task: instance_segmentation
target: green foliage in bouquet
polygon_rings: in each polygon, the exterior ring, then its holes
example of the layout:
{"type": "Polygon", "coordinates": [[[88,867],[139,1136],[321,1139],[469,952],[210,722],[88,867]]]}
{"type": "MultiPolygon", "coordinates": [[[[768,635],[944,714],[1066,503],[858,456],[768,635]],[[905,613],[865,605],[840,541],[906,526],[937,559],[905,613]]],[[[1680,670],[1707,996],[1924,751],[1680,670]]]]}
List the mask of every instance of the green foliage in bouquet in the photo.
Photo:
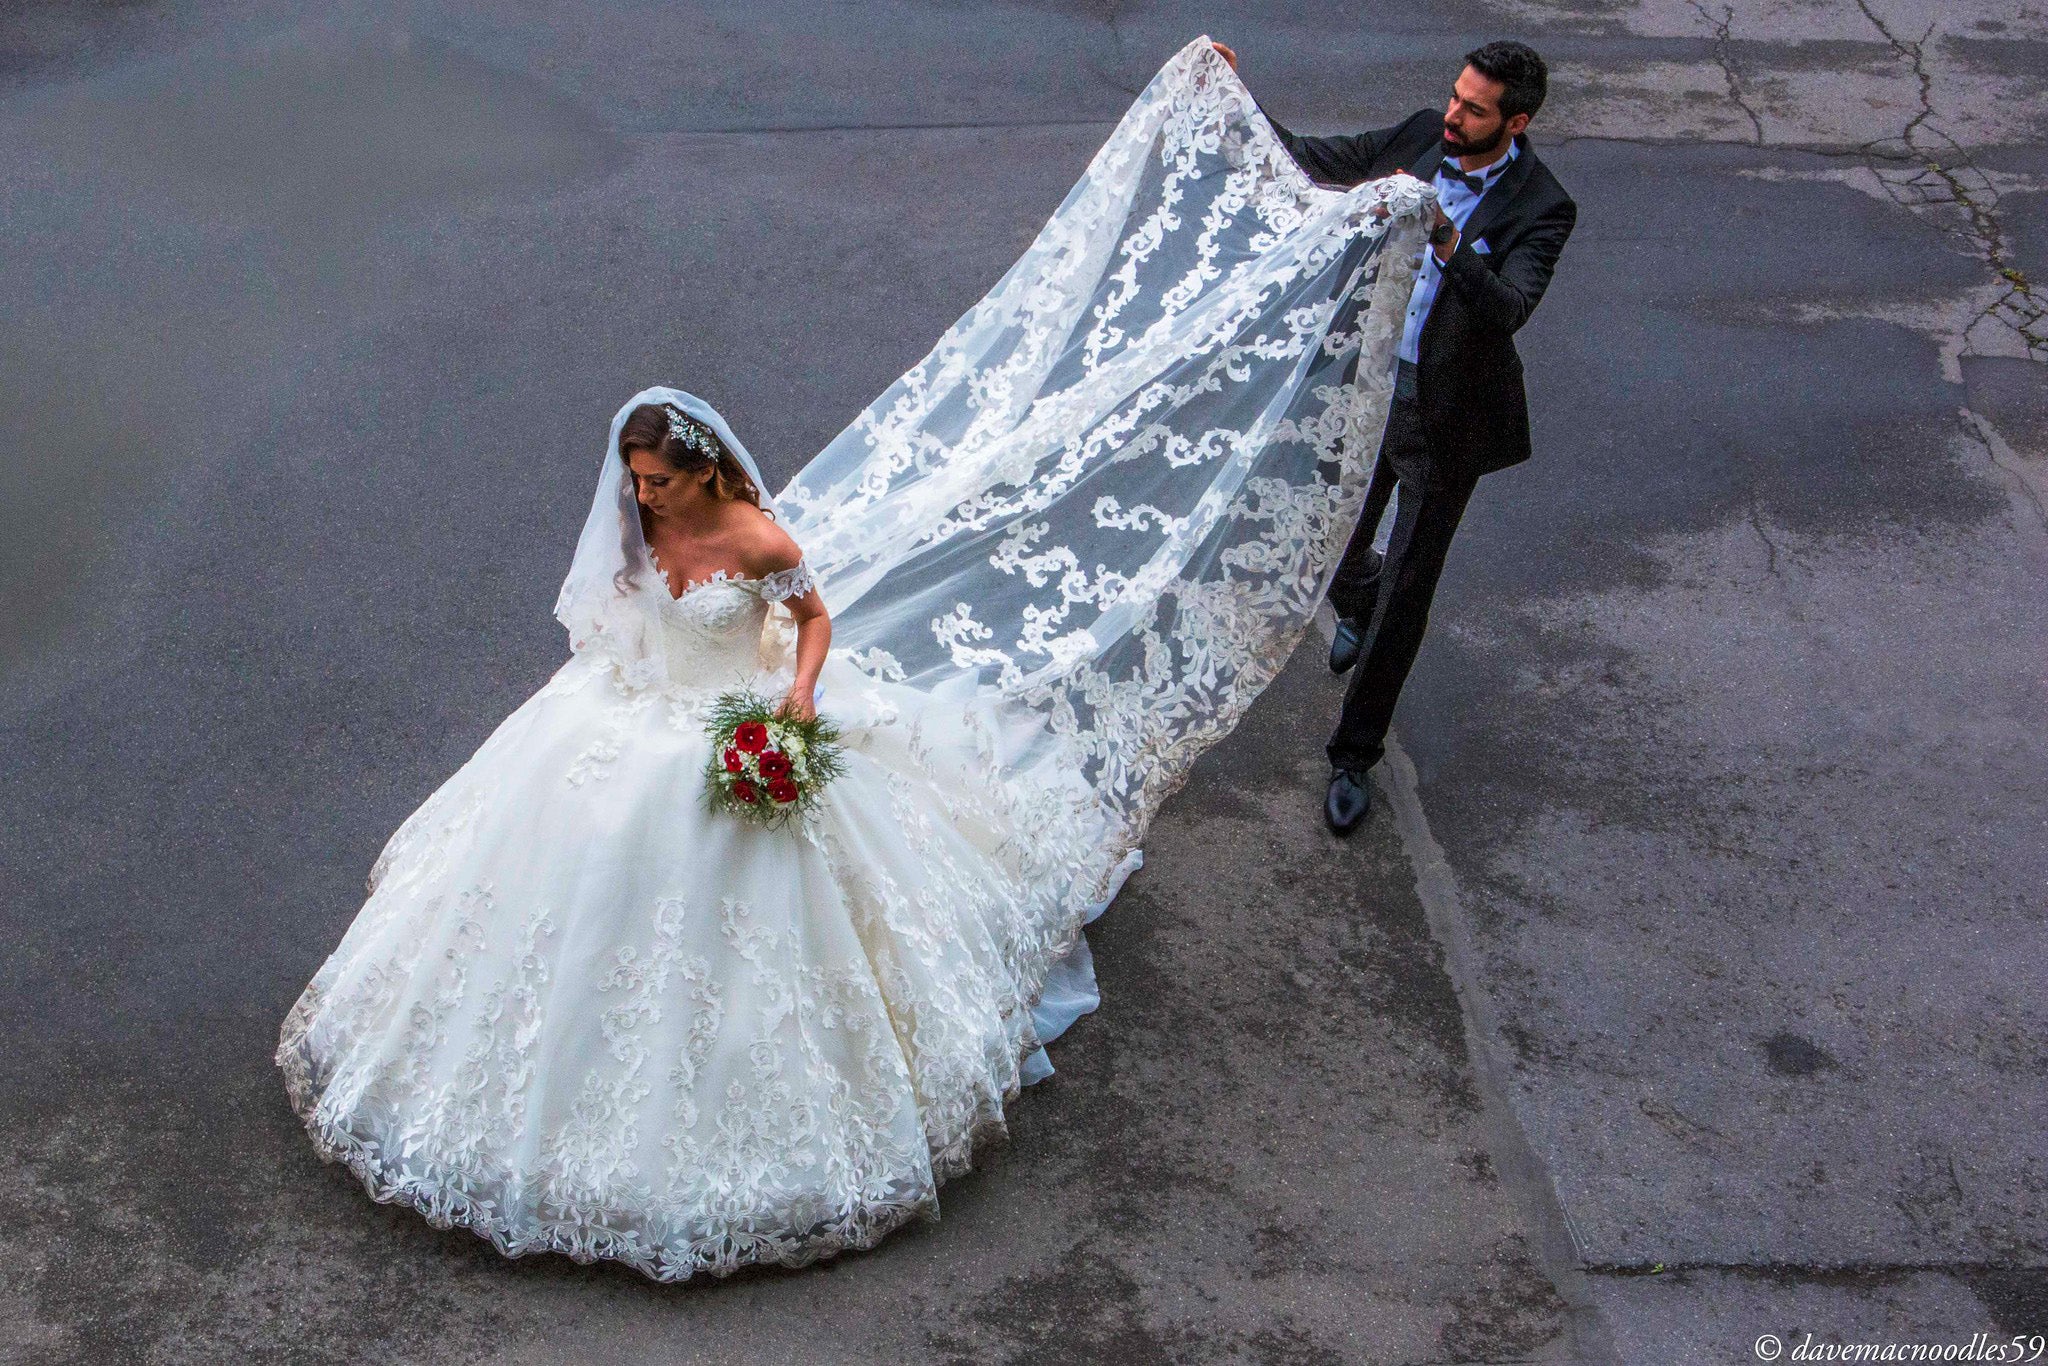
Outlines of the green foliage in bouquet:
{"type": "Polygon", "coordinates": [[[838,727],[823,718],[803,720],[779,713],[774,704],[753,692],[741,690],[723,694],[714,701],[707,730],[712,750],[706,773],[706,799],[713,809],[764,825],[779,825],[810,810],[826,785],[844,772],[845,765],[838,727]]]}

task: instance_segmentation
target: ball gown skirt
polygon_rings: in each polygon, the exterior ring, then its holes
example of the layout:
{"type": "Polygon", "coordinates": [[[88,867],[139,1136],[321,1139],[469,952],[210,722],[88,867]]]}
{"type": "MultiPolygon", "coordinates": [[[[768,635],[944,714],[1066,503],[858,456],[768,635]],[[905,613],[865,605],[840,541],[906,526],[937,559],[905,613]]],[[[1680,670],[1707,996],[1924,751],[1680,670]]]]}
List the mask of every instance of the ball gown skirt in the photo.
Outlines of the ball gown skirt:
{"type": "Polygon", "coordinates": [[[468,1227],[511,1256],[542,1250],[622,1262],[663,1281],[761,1263],[795,1265],[873,1243],[909,1218],[937,1216],[936,1188],[997,1131],[1040,1043],[1031,1012],[1048,977],[1136,859],[1114,845],[1073,764],[1005,769],[1018,735],[969,688],[934,695],[875,681],[835,658],[825,668],[820,709],[843,727],[847,766],[804,822],[764,829],[710,809],[703,800],[708,705],[736,684],[776,697],[790,676],[764,667],[760,644],[774,580],[714,579],[667,605],[672,678],[638,687],[598,654],[577,653],[402,824],[375,863],[367,902],[287,1017],[277,1052],[290,1098],[322,1156],[348,1166],[376,1200],[409,1204],[436,1225],[468,1227]]]}

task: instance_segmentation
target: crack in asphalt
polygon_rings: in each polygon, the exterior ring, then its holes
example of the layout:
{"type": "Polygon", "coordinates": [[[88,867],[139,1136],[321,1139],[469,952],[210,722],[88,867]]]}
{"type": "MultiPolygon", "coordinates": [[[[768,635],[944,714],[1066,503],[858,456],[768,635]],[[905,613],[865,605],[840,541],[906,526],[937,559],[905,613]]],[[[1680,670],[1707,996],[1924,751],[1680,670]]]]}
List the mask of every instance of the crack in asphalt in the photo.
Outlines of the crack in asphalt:
{"type": "Polygon", "coordinates": [[[1898,55],[1905,59],[1918,85],[1920,107],[1895,138],[1874,140],[1863,149],[1872,158],[1897,164],[1919,161],[1919,168],[1902,177],[1888,175],[1879,167],[1871,168],[1894,201],[1911,213],[1955,204],[1963,209],[1969,230],[1959,233],[2007,287],[1962,328],[1964,354],[1970,354],[1969,339],[1978,324],[1990,319],[2005,324],[2021,338],[2030,359],[2048,360],[2048,305],[2034,296],[2032,284],[2014,262],[1999,215],[2000,196],[1994,183],[1972,159],[1969,152],[1938,124],[1933,97],[1933,78],[1926,65],[1925,46],[1935,31],[1936,21],[1916,40],[1903,39],[1865,0],[1855,0],[1858,9],[1898,55]],[[1978,182],[1975,194],[1965,182],[1965,170],[1978,182]],[[1904,150],[1892,152],[1884,145],[1894,141],[1904,150]],[[1930,193],[1929,176],[1937,188],[1930,193]]]}
{"type": "MultiPolygon", "coordinates": [[[[2027,359],[2048,362],[2048,305],[2015,260],[2001,212],[2002,196],[1997,183],[1941,123],[1926,49],[1940,22],[1933,19],[1916,39],[1903,35],[1866,0],[1855,0],[1856,8],[1911,73],[1917,89],[1918,106],[1897,133],[1848,148],[1771,142],[1770,148],[1852,160],[1866,168],[1891,203],[1958,240],[1966,253],[1985,263],[1993,278],[1983,304],[1954,330],[1954,360],[1988,354],[1975,340],[1981,326],[2002,327],[2018,340],[2027,359]]],[[[1651,146],[1708,145],[1751,147],[1766,146],[1761,119],[1746,98],[1733,56],[1734,8],[1724,4],[1718,19],[1703,0],[1686,0],[1711,32],[1715,59],[1727,83],[1729,100],[1751,121],[1755,140],[1592,137],[1585,139],[1651,146]]],[[[2048,490],[2041,475],[2022,459],[1987,417],[1964,406],[1958,410],[1968,434],[1983,446],[1990,461],[2016,485],[2017,495],[2048,525],[2048,490]]],[[[1747,520],[1765,545],[1768,575],[1779,575],[1779,553],[1753,508],[1747,520]]]]}
{"type": "MultiPolygon", "coordinates": [[[[1122,0],[1113,0],[1102,19],[1102,25],[1110,40],[1114,61],[1120,70],[1128,68],[1128,56],[1120,26],[1124,6],[1122,0]]],[[[1106,85],[1135,100],[1142,92],[1142,88],[1129,83],[1115,71],[1106,70],[1096,61],[1091,53],[1084,48],[1080,55],[1081,63],[1106,85]]]]}
{"type": "Polygon", "coordinates": [[[1919,40],[1908,43],[1898,37],[1884,20],[1872,9],[1867,0],[1856,0],[1857,7],[1893,48],[1908,59],[1919,86],[1921,109],[1908,123],[1901,135],[1902,140],[1908,141],[1921,123],[1932,120],[1932,77],[1924,67],[1924,45],[1933,35],[1939,20],[1931,20],[1919,40]]]}
{"type": "Polygon", "coordinates": [[[1939,26],[1936,20],[1917,39],[1904,36],[1865,0],[1854,0],[1858,11],[1895,55],[1905,63],[1917,86],[1918,106],[1898,132],[1853,146],[1767,140],[1759,113],[1747,96],[1735,56],[1734,9],[1724,3],[1717,18],[1704,0],[1686,0],[1710,33],[1714,60],[1727,84],[1727,99],[1750,121],[1752,138],[1636,137],[1607,134],[1576,134],[1550,140],[1555,147],[1586,141],[1666,149],[1691,146],[1760,147],[1851,161],[1866,167],[1891,202],[1956,238],[1991,270],[1995,290],[1958,331],[1962,356],[1985,354],[1971,344],[1972,333],[1985,324],[2002,327],[2019,339],[2028,359],[2048,361],[2048,305],[2016,261],[2000,212],[2002,197],[1993,178],[1977,165],[1968,148],[1942,127],[1926,48],[1939,26]]]}
{"type": "Polygon", "coordinates": [[[2017,485],[2021,494],[2031,505],[2044,526],[2048,526],[2048,479],[2028,466],[1988,418],[1966,406],[1957,410],[1971,433],[1984,447],[1994,466],[2006,472],[2017,485]]]}
{"type": "MultiPolygon", "coordinates": [[[[1120,66],[1127,67],[1129,55],[1120,26],[1124,7],[1122,0],[1115,0],[1105,20],[1105,25],[1110,35],[1120,66]]],[[[1140,88],[1118,80],[1105,74],[1105,78],[1114,87],[1135,98],[1142,93],[1140,88]]]]}
{"type": "Polygon", "coordinates": [[[1765,139],[1761,118],[1744,97],[1738,73],[1733,60],[1731,31],[1734,15],[1732,5],[1723,5],[1721,18],[1715,21],[1701,0],[1688,0],[1689,5],[1714,29],[1714,57],[1722,72],[1728,88],[1729,98],[1749,119],[1753,129],[1754,145],[1764,145],[1765,139]]]}
{"type": "Polygon", "coordinates": [[[1748,521],[1751,528],[1762,543],[1767,554],[1766,575],[1774,579],[1780,577],[1779,562],[1779,547],[1767,532],[1758,507],[1753,502],[1748,510],[1748,521]]]}

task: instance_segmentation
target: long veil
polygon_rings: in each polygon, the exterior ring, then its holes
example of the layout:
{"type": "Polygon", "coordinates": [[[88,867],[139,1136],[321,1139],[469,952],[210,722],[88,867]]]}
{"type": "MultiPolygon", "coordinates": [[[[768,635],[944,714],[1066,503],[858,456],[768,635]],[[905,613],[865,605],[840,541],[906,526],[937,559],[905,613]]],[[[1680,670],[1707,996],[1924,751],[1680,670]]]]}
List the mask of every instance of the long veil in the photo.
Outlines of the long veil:
{"type": "Polygon", "coordinates": [[[1340,191],[1314,186],[1292,161],[1235,73],[1204,37],[1181,50],[1150,83],[1030,247],[994,288],[797,475],[778,499],[834,610],[835,655],[872,677],[926,690],[971,688],[1006,707],[1036,713],[1038,739],[1015,755],[1016,766],[1061,765],[1081,773],[1112,830],[1094,875],[1105,888],[1196,756],[1229,731],[1291,653],[1334,571],[1362,501],[1390,398],[1395,355],[1432,191],[1405,175],[1340,191]]]}

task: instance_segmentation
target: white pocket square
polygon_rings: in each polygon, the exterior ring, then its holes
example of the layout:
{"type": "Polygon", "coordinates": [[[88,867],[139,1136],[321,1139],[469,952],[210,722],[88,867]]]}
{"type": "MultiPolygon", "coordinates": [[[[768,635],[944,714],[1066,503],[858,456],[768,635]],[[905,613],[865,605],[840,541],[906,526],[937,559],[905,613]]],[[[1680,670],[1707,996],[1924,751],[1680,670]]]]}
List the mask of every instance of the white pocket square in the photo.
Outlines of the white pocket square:
{"type": "Polygon", "coordinates": [[[1472,245],[1472,250],[1477,254],[1489,254],[1490,248],[1486,241],[1482,238],[1475,241],[1472,245]]]}

